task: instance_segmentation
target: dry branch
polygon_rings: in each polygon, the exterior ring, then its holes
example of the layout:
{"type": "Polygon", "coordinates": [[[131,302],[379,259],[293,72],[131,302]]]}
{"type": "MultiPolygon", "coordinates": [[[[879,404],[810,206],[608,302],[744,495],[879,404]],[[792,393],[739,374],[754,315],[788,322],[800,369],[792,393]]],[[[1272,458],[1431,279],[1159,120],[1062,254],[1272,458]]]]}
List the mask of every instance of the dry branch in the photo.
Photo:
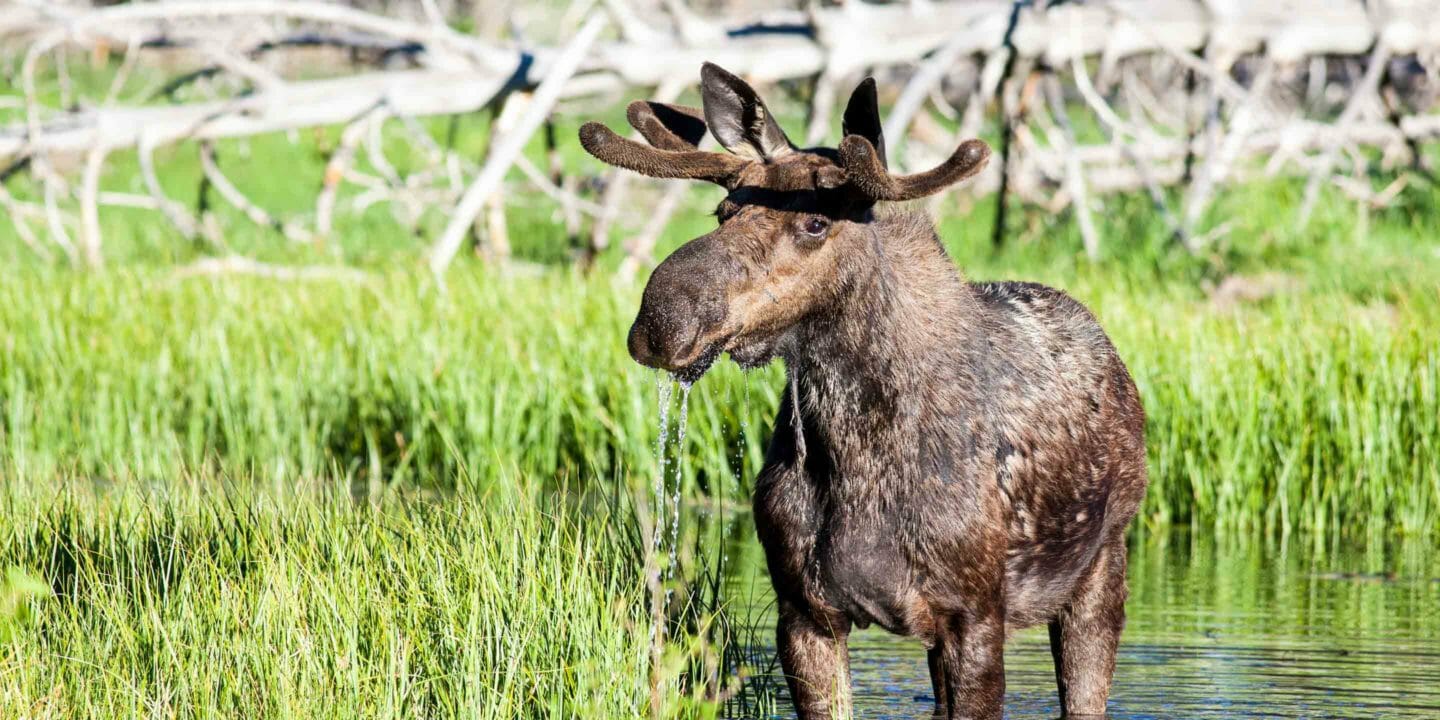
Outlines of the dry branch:
{"type": "Polygon", "coordinates": [[[243,98],[174,106],[102,108],[63,115],[46,124],[39,133],[31,133],[26,127],[0,129],[0,157],[29,153],[46,154],[83,153],[98,145],[111,149],[136,146],[143,134],[148,134],[154,147],[186,139],[209,140],[344,123],[382,103],[396,114],[424,116],[472,112],[488,103],[505,84],[507,77],[500,73],[418,70],[371,73],[349,77],[288,83],[243,98]]]}
{"type": "MultiPolygon", "coordinates": [[[[1364,112],[1367,106],[1380,105],[1378,91],[1385,67],[1390,58],[1390,49],[1383,40],[1377,43],[1371,55],[1365,74],[1335,124],[1337,129],[1342,133],[1364,112]]],[[[1308,178],[1298,218],[1298,225],[1303,228],[1307,224],[1318,198],[1319,183],[1328,176],[1336,155],[1342,146],[1337,143],[1325,148],[1320,160],[1308,178]]]]}
{"type": "MultiPolygon", "coordinates": [[[[1087,257],[1093,261],[1099,260],[1099,241],[1090,210],[1083,170],[1077,157],[1073,152],[1065,151],[1065,187],[1070,195],[1087,257]]],[[[1061,133],[1066,151],[1076,145],[1076,137],[1070,122],[1058,80],[1052,74],[1044,80],[1046,98],[1061,133]]]]}
{"type": "Polygon", "coordinates": [[[577,34],[556,62],[551,75],[542,82],[524,115],[513,130],[501,140],[484,168],[462,197],[444,231],[432,248],[429,259],[430,269],[438,275],[443,273],[458,251],[468,230],[487,198],[496,190],[504,175],[531,135],[544,121],[550,110],[559,98],[564,85],[577,70],[604,26],[602,18],[592,18],[577,34]]]}
{"type": "Polygon", "coordinates": [[[43,216],[43,210],[36,208],[32,208],[17,200],[5,189],[4,184],[0,182],[0,208],[4,208],[14,227],[17,235],[27,247],[44,261],[50,261],[52,256],[35,234],[25,217],[28,214],[43,216]]]}
{"type": "Polygon", "coordinates": [[[339,188],[360,141],[362,135],[373,122],[372,113],[380,111],[378,107],[371,109],[349,123],[341,133],[338,143],[327,161],[324,171],[321,191],[318,196],[316,206],[316,233],[319,238],[329,237],[333,227],[333,213],[339,188]]]}

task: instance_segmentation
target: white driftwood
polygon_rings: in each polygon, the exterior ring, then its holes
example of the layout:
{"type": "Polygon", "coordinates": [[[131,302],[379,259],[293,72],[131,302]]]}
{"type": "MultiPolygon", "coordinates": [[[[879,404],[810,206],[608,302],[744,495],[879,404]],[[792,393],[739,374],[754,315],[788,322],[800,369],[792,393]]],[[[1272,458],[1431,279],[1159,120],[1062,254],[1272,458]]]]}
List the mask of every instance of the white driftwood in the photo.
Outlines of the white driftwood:
{"type": "Polygon", "coordinates": [[[99,181],[107,151],[104,146],[98,145],[92,148],[86,158],[80,196],[81,214],[81,253],[85,264],[91,267],[98,267],[104,263],[101,251],[101,233],[99,217],[99,181]]]}
{"type": "MultiPolygon", "coordinates": [[[[1074,152],[1063,152],[1066,158],[1065,169],[1065,186],[1072,199],[1073,207],[1087,257],[1093,261],[1099,261],[1099,241],[1091,213],[1083,170],[1074,152]]],[[[1076,138],[1068,116],[1068,110],[1064,103],[1058,80],[1052,76],[1046,78],[1044,92],[1064,143],[1063,147],[1067,149],[1076,145],[1076,138]]]]}
{"type": "Polygon", "coordinates": [[[508,169],[535,130],[542,124],[560,95],[564,85],[578,68],[605,25],[604,19],[596,17],[587,22],[556,61],[551,74],[540,86],[525,113],[512,131],[503,137],[484,168],[462,197],[445,229],[433,246],[429,258],[430,270],[439,276],[446,270],[461,246],[465,236],[488,197],[496,190],[508,169]]]}
{"type": "Polygon", "coordinates": [[[347,169],[352,160],[361,137],[374,122],[373,114],[379,108],[373,108],[350,122],[341,133],[338,143],[327,161],[322,178],[322,187],[316,201],[316,233],[319,238],[329,237],[333,228],[333,217],[338,191],[347,169]]]}
{"type": "MultiPolygon", "coordinates": [[[[53,46],[67,37],[103,31],[130,38],[144,22],[243,15],[285,18],[342,25],[367,32],[424,43],[428,55],[449,53],[450,60],[429,70],[392,72],[332,80],[299,82],[267,91],[236,109],[219,104],[177,108],[118,108],[102,113],[62,116],[48,121],[29,150],[83,152],[98,141],[119,148],[136,144],[136,127],[152,123],[175,129],[155,135],[157,146],[188,133],[214,138],[345,122],[384,95],[397,116],[462,113],[491,101],[522,56],[517,50],[492,46],[440,26],[409,23],[327,3],[266,0],[173,1],[123,5],[82,13],[70,9],[48,11],[64,22],[41,38],[53,46]]],[[[714,61],[758,83],[801,78],[824,72],[839,78],[869,68],[916,63],[943,47],[942,57],[988,55],[996,51],[1011,9],[1010,2],[982,1],[874,6],[859,2],[778,20],[811,30],[731,35],[735,28],[765,24],[752,18],[706,21],[687,15],[690,24],[707,23],[716,31],[697,33],[708,43],[688,44],[647,32],[640,41],[601,43],[584,63],[584,72],[565,88],[564,96],[617,89],[615,78],[630,86],[653,86],[677,79],[690,84],[701,61],[714,61]]],[[[1223,19],[1213,19],[1193,0],[1115,1],[1088,5],[1064,5],[1047,12],[1025,9],[1013,40],[1017,52],[1058,67],[1072,59],[1106,53],[1113,59],[1148,52],[1173,53],[1216,82],[1229,97],[1238,98],[1245,91],[1192,56],[1220,26],[1239,33],[1223,47],[1237,53],[1263,42],[1284,48],[1283,61],[1293,53],[1346,53],[1370,47],[1381,35],[1401,37],[1406,44],[1440,43],[1440,2],[1417,3],[1403,15],[1373,18],[1358,10],[1358,0],[1331,1],[1338,9],[1315,18],[1303,13],[1266,13],[1266,3],[1249,3],[1223,19]],[[1323,31],[1339,18],[1349,23],[1342,31],[1323,31]]],[[[15,154],[27,146],[24,127],[0,130],[0,156],[15,154]]],[[[533,77],[544,77],[558,57],[556,49],[535,49],[533,77]]],[[[901,119],[913,116],[918,88],[899,105],[901,119]]]]}
{"type": "Polygon", "coordinates": [[[157,21],[169,23],[190,19],[224,19],[240,17],[280,18],[341,26],[368,33],[423,43],[435,65],[457,69],[478,64],[499,64],[510,58],[513,53],[497,49],[477,39],[454,31],[445,25],[414,23],[374,14],[337,4],[302,0],[169,0],[151,3],[131,3],[92,10],[84,10],[50,3],[46,0],[29,0],[18,4],[30,7],[42,17],[56,21],[49,31],[49,44],[61,43],[65,34],[81,35],[96,34],[111,37],[127,37],[128,33],[146,29],[157,21]]]}
{"type": "MultiPolygon", "coordinates": [[[[1335,124],[1341,133],[1364,112],[1367,106],[1380,105],[1378,91],[1384,68],[1390,57],[1390,49],[1383,40],[1375,45],[1366,72],[1335,124]]],[[[1298,215],[1298,225],[1303,228],[1308,222],[1317,200],[1320,181],[1328,176],[1336,155],[1341,148],[1340,144],[1333,144],[1322,153],[1320,162],[1315,168],[1308,179],[1298,215]]]]}
{"type": "Polygon", "coordinates": [[[145,133],[154,147],[187,139],[206,140],[257,135],[270,132],[346,123],[374,106],[383,105],[396,114],[423,116],[472,112],[488,103],[505,84],[506,77],[500,73],[417,70],[370,73],[356,76],[288,83],[243,98],[174,106],[121,107],[97,109],[62,115],[48,122],[41,133],[33,135],[24,127],[0,129],[0,157],[28,154],[84,153],[97,146],[113,149],[136,146],[145,133]]]}

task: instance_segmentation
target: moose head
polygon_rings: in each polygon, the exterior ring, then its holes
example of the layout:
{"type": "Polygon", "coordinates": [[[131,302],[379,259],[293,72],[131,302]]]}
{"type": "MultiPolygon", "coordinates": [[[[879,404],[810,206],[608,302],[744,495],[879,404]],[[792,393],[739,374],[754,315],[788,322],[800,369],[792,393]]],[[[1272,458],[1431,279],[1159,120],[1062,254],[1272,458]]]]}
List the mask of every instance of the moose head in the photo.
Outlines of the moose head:
{"type": "Polygon", "coordinates": [[[849,287],[884,251],[884,239],[874,232],[874,206],[880,201],[905,201],[928,196],[977,173],[991,154],[981,140],[964,141],[945,162],[927,172],[901,176],[888,172],[874,80],[867,78],[853,92],[843,116],[843,139],[838,147],[798,148],[791,142],[756,92],[737,76],[707,62],[701,68],[703,110],[640,100],[628,106],[627,119],[650,145],[623,138],[598,122],[585,123],[579,133],[583,148],[608,164],[658,178],[688,178],[714,182],[729,191],[715,211],[719,227],[679,248],[653,271],[628,338],[629,353],[640,364],[670,371],[685,381],[697,380],[723,352],[743,367],[760,366],[781,352],[792,327],[841,303],[849,287]],[[698,148],[707,129],[727,152],[711,152],[698,148]]]}

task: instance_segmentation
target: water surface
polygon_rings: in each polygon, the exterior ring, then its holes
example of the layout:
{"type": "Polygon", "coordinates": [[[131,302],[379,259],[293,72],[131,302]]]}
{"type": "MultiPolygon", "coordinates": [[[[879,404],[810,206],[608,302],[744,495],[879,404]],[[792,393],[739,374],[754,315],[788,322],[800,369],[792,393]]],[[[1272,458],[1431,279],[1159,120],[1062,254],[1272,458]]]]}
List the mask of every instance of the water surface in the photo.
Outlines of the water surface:
{"type": "MultiPolygon", "coordinates": [[[[1111,720],[1161,718],[1440,718],[1440,551],[1420,543],[1393,545],[1302,540],[1243,542],[1175,533],[1134,539],[1131,544],[1129,622],[1123,639],[1109,711],[1111,720]]],[[[857,718],[927,718],[933,702],[924,652],[917,642],[873,628],[855,633],[850,641],[857,718]]],[[[1044,627],[1018,632],[1006,646],[1008,719],[1049,719],[1060,716],[1047,637],[1044,627]]],[[[762,629],[749,654],[757,672],[773,671],[773,601],[758,552],[738,547],[730,585],[733,601],[754,609],[762,629]]],[[[730,708],[735,718],[769,714],[748,700],[730,708]]],[[[779,689],[780,717],[792,717],[788,700],[779,689]]],[[[757,678],[760,686],[776,678],[757,678]]]]}

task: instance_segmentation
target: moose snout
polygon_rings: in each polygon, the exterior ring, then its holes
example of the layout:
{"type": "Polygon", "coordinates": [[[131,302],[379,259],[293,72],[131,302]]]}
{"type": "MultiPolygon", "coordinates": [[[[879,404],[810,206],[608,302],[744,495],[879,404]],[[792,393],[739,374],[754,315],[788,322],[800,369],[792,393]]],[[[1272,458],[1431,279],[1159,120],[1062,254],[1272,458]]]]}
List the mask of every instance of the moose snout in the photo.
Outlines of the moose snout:
{"type": "Polygon", "coordinates": [[[643,309],[631,327],[628,339],[628,348],[633,359],[645,366],[665,370],[677,370],[685,366],[702,352],[699,341],[699,324],[669,312],[647,312],[643,309]]]}
{"type": "Polygon", "coordinates": [[[633,359],[645,366],[672,371],[684,368],[698,361],[714,341],[725,320],[724,280],[727,261],[712,254],[707,237],[692,241],[678,250],[656,268],[645,289],[640,309],[629,333],[628,348],[633,359]]]}

